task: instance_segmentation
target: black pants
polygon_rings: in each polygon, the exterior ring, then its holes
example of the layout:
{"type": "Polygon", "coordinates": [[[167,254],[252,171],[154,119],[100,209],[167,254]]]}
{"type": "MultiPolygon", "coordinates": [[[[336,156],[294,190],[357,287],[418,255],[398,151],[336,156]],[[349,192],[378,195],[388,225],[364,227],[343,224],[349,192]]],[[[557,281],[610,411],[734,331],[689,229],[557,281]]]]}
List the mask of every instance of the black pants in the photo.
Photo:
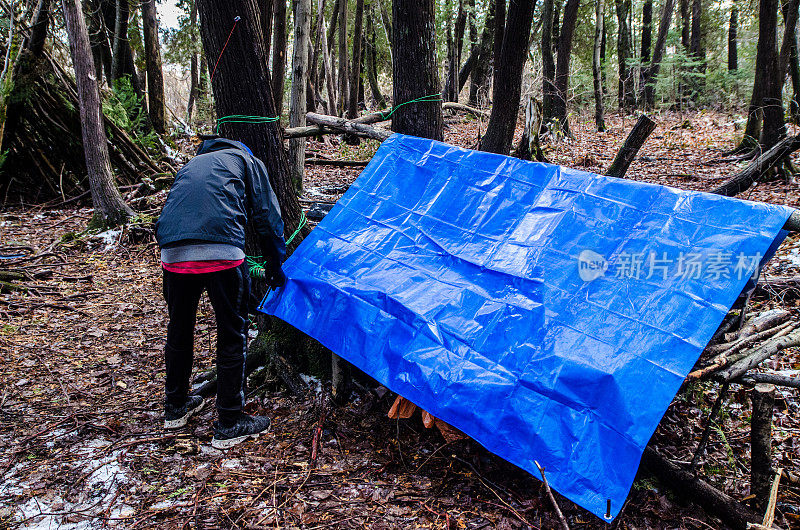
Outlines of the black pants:
{"type": "Polygon", "coordinates": [[[217,394],[216,405],[221,419],[234,419],[244,406],[245,363],[247,347],[247,325],[250,282],[246,262],[238,267],[216,272],[201,274],[174,273],[164,270],[163,291],[168,306],[169,320],[165,352],[166,370],[166,398],[169,403],[180,406],[186,401],[189,390],[193,359],[194,331],[197,309],[202,292],[206,290],[215,313],[217,324],[217,394]]]}

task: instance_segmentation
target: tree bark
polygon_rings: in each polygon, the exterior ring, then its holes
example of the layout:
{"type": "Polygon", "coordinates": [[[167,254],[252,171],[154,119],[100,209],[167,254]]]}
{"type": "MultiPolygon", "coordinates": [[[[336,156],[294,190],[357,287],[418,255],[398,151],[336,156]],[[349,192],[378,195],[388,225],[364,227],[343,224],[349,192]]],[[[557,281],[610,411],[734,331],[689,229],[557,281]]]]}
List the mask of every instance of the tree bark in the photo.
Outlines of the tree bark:
{"type": "Polygon", "coordinates": [[[164,134],[166,130],[166,119],[164,93],[164,86],[161,55],[158,34],[158,24],[155,0],[142,0],[141,4],[145,50],[148,96],[148,106],[150,119],[154,130],[159,134],[164,134]]]}
{"type": "Polygon", "coordinates": [[[492,78],[492,99],[494,102],[497,86],[497,77],[502,54],[503,44],[505,38],[506,24],[506,0],[495,0],[494,8],[494,38],[492,60],[493,75],[492,78]]]}
{"type": "Polygon", "coordinates": [[[503,98],[496,98],[493,106],[486,133],[481,142],[481,150],[506,155],[510,152],[520,106],[522,75],[526,59],[532,20],[534,0],[511,0],[506,24],[500,63],[497,67],[497,74],[495,78],[495,89],[498,94],[502,94],[503,98]]]}
{"type": "Polygon", "coordinates": [[[593,52],[593,82],[595,105],[595,121],[598,132],[602,132],[606,130],[604,119],[603,91],[602,74],[601,51],[602,36],[604,29],[604,0],[595,0],[595,30],[593,52]]]}
{"type": "Polygon", "coordinates": [[[652,59],[649,65],[645,68],[642,83],[643,97],[645,108],[650,109],[655,108],[655,87],[661,65],[666,47],[666,43],[671,23],[672,12],[674,12],[675,0],[664,0],[664,3],[659,26],[656,42],[653,51],[652,59]]]}
{"type": "MultiPolygon", "coordinates": [[[[681,46],[687,58],[691,58],[691,19],[690,0],[680,0],[681,30],[681,46]]],[[[684,101],[690,93],[690,86],[684,73],[679,84],[679,107],[682,107],[684,101]]],[[[684,67],[684,72],[688,68],[684,67]]]]}
{"type": "Polygon", "coordinates": [[[635,105],[635,97],[633,91],[633,79],[629,62],[632,56],[631,47],[630,29],[628,22],[631,9],[631,0],[615,0],[618,25],[618,39],[617,43],[619,80],[618,93],[618,102],[621,109],[632,107],[635,105]]]}
{"type": "MultiPolygon", "coordinates": [[[[691,27],[691,44],[690,54],[693,60],[699,64],[694,69],[700,74],[704,74],[706,70],[706,54],[703,40],[702,29],[702,0],[692,0],[691,27]]],[[[704,76],[694,76],[694,89],[693,94],[695,101],[699,101],[705,86],[705,80],[704,76]]]]}
{"type": "Polygon", "coordinates": [[[272,54],[272,90],[277,116],[281,116],[283,109],[287,39],[287,11],[286,0],[274,0],[274,16],[272,54]]]}
{"type": "Polygon", "coordinates": [[[95,209],[93,223],[102,226],[114,226],[125,222],[134,214],[124,201],[114,183],[109,156],[107,139],[102,118],[98,84],[86,25],[84,19],[81,0],[62,0],[62,5],[74,68],[79,99],[79,106],[83,145],[93,204],[95,209]]]}
{"type": "Polygon", "coordinates": [[[270,58],[272,38],[272,31],[275,5],[274,4],[274,0],[263,0],[259,2],[261,23],[263,36],[265,60],[267,64],[270,64],[270,58]]]}
{"type": "Polygon", "coordinates": [[[347,117],[351,119],[358,117],[359,88],[361,81],[362,49],[362,33],[364,4],[364,0],[356,0],[356,6],[353,33],[353,48],[351,68],[350,90],[347,113],[347,117]]]}
{"type": "MultiPolygon", "coordinates": [[[[307,64],[311,14],[311,0],[294,0],[294,47],[292,63],[292,84],[290,100],[289,127],[297,127],[305,125],[307,99],[306,95],[308,71],[307,64]]],[[[303,183],[305,152],[305,139],[301,138],[289,139],[289,155],[290,173],[295,192],[299,195],[303,189],[303,183]]]]}
{"type": "Polygon", "coordinates": [[[756,68],[756,76],[762,76],[762,89],[761,106],[763,110],[763,120],[759,142],[762,150],[766,150],[778,143],[785,135],[785,127],[783,106],[781,97],[782,83],[776,32],[777,26],[777,13],[779,5],[778,0],[761,0],[759,6],[759,35],[757,47],[756,68]]]}
{"type": "Polygon", "coordinates": [[[397,105],[422,97],[438,93],[440,88],[436,56],[435,25],[435,8],[433,0],[394,0],[392,4],[393,50],[393,100],[396,110],[392,117],[392,131],[438,140],[443,140],[443,122],[441,105],[438,101],[413,103],[397,108],[397,105]]]}
{"type": "Polygon", "coordinates": [[[129,4],[129,0],[116,0],[116,5],[115,24],[113,38],[113,42],[111,66],[111,79],[114,81],[118,80],[122,74],[123,44],[128,41],[128,24],[130,13],[129,4]]]}
{"type": "Polygon", "coordinates": [[[36,60],[40,58],[44,49],[48,28],[51,16],[50,11],[50,0],[39,0],[31,28],[30,38],[26,40],[25,48],[30,55],[30,59],[36,60]]]}
{"type": "Polygon", "coordinates": [[[611,165],[606,173],[607,175],[623,178],[636,155],[656,126],[656,123],[646,115],[642,114],[639,118],[620,149],[611,165]]]}
{"type": "Polygon", "coordinates": [[[468,103],[472,106],[481,107],[487,103],[489,88],[491,82],[490,69],[490,60],[494,45],[494,4],[495,0],[490,0],[484,27],[482,31],[479,47],[472,69],[470,80],[470,86],[468,103]]]}
{"type": "Polygon", "coordinates": [[[366,19],[368,39],[368,48],[366,51],[366,63],[367,75],[373,99],[374,99],[378,108],[381,109],[387,105],[384,97],[380,90],[377,74],[377,65],[376,38],[373,20],[374,13],[371,6],[371,13],[366,19]]]}
{"type": "Polygon", "coordinates": [[[320,10],[318,27],[321,33],[320,40],[322,48],[323,70],[322,74],[325,80],[325,85],[327,89],[327,103],[326,108],[330,114],[335,114],[336,110],[336,104],[337,100],[335,88],[336,84],[333,75],[328,45],[328,40],[326,34],[326,29],[324,25],[324,11],[320,10]]]}
{"type": "Polygon", "coordinates": [[[347,108],[347,102],[349,95],[349,72],[347,52],[348,33],[347,30],[347,0],[341,0],[338,18],[338,59],[339,101],[338,116],[344,116],[347,108]]]}
{"type": "MultiPolygon", "coordinates": [[[[196,0],[200,16],[202,41],[207,57],[219,57],[230,32],[230,26],[237,15],[241,17],[227,47],[226,55],[237,60],[221,60],[212,83],[212,88],[218,116],[238,114],[272,117],[277,115],[271,80],[264,57],[263,31],[260,26],[260,15],[256,0],[229,0],[223,3],[212,0],[196,0]],[[247,64],[249,68],[242,68],[241,64],[247,64]]],[[[301,209],[292,185],[280,127],[277,122],[253,124],[231,122],[221,125],[221,134],[225,137],[241,141],[266,165],[272,186],[278,198],[287,237],[297,228],[301,217],[301,209]]]]}
{"type": "Polygon", "coordinates": [[[753,501],[754,507],[759,513],[764,511],[768,503],[772,475],[771,442],[772,420],[775,398],[775,386],[771,384],[759,383],[755,387],[752,394],[751,439],[751,476],[750,491],[755,497],[753,501]]]}
{"type": "MultiPolygon", "coordinates": [[[[192,47],[190,62],[190,87],[187,108],[187,122],[191,121],[194,106],[199,94],[200,75],[198,54],[196,50],[192,47]]],[[[190,32],[194,43],[197,39],[197,8],[195,0],[191,0],[190,21],[190,32]]]]}
{"type": "Polygon", "coordinates": [[[541,45],[543,76],[542,85],[542,111],[545,121],[552,117],[553,113],[553,105],[555,94],[555,60],[553,52],[553,44],[552,40],[554,8],[554,0],[543,0],[542,15],[542,30],[541,45]]]}
{"type": "Polygon", "coordinates": [[[555,84],[556,92],[554,103],[554,117],[559,123],[560,128],[564,135],[572,137],[567,118],[567,107],[569,76],[569,69],[574,31],[576,25],[580,0],[567,0],[564,10],[558,48],[555,84]]]}
{"type": "Polygon", "coordinates": [[[645,0],[642,10],[641,51],[640,50],[641,66],[643,67],[650,62],[651,43],[652,41],[652,20],[653,0],[645,0]]]}
{"type": "Polygon", "coordinates": [[[731,8],[728,36],[728,71],[732,73],[738,71],[738,49],[737,45],[738,23],[738,7],[735,2],[731,8]]]}

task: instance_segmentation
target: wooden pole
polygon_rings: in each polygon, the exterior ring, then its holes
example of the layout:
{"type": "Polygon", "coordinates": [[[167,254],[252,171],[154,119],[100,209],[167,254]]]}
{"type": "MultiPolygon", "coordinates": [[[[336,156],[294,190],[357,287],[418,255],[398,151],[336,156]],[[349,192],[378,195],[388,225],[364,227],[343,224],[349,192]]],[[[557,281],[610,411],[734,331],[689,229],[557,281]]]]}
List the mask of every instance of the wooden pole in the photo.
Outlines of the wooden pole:
{"type": "Polygon", "coordinates": [[[775,386],[771,384],[759,383],[754,388],[752,396],[751,441],[751,494],[755,495],[754,506],[759,512],[763,512],[768,505],[772,474],[771,465],[771,437],[772,419],[775,397],[775,386]]]}

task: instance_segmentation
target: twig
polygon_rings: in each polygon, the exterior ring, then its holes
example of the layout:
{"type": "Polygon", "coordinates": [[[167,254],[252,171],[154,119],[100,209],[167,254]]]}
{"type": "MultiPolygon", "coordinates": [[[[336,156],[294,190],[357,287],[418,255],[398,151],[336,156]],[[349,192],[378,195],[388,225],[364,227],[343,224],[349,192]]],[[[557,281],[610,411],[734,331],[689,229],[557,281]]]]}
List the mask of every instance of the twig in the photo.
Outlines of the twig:
{"type": "Polygon", "coordinates": [[[562,530],[569,530],[569,526],[563,514],[560,509],[547,480],[545,475],[545,471],[543,467],[537,461],[533,461],[541,473],[543,483],[546,490],[548,496],[553,506],[560,521],[562,530]]]}

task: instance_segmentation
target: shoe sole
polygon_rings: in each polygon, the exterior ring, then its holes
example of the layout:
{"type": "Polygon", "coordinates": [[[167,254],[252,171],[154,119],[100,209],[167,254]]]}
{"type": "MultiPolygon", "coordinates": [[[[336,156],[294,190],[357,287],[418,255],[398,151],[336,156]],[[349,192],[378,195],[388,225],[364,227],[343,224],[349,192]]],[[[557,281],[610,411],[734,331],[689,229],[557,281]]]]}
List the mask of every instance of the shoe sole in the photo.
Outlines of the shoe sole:
{"type": "Polygon", "coordinates": [[[189,418],[203,408],[204,402],[201,402],[198,406],[193,409],[189,410],[184,416],[175,420],[165,420],[164,425],[164,429],[177,429],[185,426],[188,422],[189,418]]]}
{"type": "Polygon", "coordinates": [[[221,450],[225,450],[235,446],[249,439],[257,439],[260,435],[268,433],[271,429],[271,425],[266,429],[257,433],[256,433],[228,439],[221,440],[213,437],[211,444],[214,449],[221,450]]]}

